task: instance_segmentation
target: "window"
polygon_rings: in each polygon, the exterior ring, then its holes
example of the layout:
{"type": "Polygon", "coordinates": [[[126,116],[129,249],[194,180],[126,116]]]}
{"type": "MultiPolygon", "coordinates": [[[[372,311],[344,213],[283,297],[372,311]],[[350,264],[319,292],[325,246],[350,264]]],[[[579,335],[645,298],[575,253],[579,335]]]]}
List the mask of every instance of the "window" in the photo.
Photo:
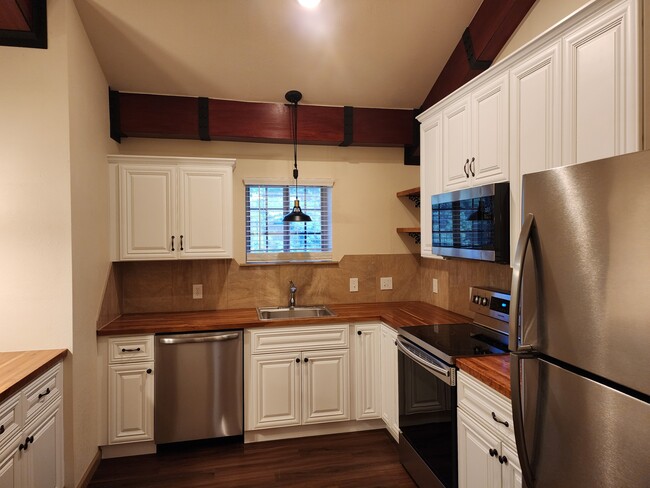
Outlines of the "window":
{"type": "Polygon", "coordinates": [[[319,180],[298,185],[298,196],[303,212],[311,216],[312,222],[283,222],[283,217],[292,210],[295,197],[296,187],[289,184],[273,183],[268,180],[245,180],[246,215],[246,250],[247,262],[317,261],[332,260],[331,208],[332,180],[319,180]]]}

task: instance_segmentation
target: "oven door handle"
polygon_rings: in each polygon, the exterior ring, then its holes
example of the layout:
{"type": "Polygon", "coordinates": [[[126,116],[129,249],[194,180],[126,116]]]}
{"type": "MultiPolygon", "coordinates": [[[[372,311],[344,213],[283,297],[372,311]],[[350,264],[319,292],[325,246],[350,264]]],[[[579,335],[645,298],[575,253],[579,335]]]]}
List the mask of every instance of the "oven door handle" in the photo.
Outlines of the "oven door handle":
{"type": "Polygon", "coordinates": [[[398,335],[396,343],[399,350],[412,360],[428,371],[439,377],[443,375],[442,381],[451,386],[454,386],[455,379],[450,368],[443,363],[432,358],[429,360],[425,360],[412,352],[408,346],[410,344],[400,337],[398,335]]]}

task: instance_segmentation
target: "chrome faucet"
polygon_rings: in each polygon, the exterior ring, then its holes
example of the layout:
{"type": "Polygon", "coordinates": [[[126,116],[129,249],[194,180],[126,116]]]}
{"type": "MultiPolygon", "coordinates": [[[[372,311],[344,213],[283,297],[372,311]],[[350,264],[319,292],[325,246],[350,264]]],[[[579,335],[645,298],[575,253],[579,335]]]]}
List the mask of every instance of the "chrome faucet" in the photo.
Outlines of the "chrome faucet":
{"type": "Polygon", "coordinates": [[[296,302],[295,295],[297,288],[293,282],[294,281],[289,281],[290,289],[289,287],[290,292],[289,307],[292,308],[296,306],[296,302]]]}

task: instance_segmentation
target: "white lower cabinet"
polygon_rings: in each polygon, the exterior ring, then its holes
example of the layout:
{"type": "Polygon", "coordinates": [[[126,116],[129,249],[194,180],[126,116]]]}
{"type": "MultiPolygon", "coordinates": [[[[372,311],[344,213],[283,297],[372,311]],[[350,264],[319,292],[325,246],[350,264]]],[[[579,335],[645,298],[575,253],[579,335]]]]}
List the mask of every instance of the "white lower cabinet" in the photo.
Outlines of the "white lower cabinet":
{"type": "Polygon", "coordinates": [[[62,488],[64,483],[64,472],[62,386],[63,373],[61,363],[35,379],[17,395],[0,404],[0,415],[3,429],[0,439],[0,488],[62,488]],[[7,433],[11,436],[4,439],[3,433],[7,433]]]}
{"type": "Polygon", "coordinates": [[[509,400],[463,372],[458,371],[458,488],[519,488],[523,486],[520,466],[516,450],[509,400]]]}
{"type": "Polygon", "coordinates": [[[153,441],[154,435],[154,362],[153,335],[113,337],[107,339],[108,356],[106,365],[108,380],[108,433],[107,444],[112,445],[148,441],[153,441]]]}
{"type": "Polygon", "coordinates": [[[246,360],[249,366],[249,384],[247,388],[246,411],[246,430],[254,430],[350,420],[350,396],[348,324],[342,325],[280,328],[247,331],[251,354],[246,360]],[[292,345],[299,348],[292,350],[292,345]]]}
{"type": "Polygon", "coordinates": [[[381,328],[381,416],[385,423],[388,430],[397,442],[399,440],[398,405],[399,398],[398,385],[398,352],[396,344],[397,332],[390,326],[383,324],[381,328]]]}
{"type": "Polygon", "coordinates": [[[354,334],[355,348],[354,352],[355,362],[355,376],[356,382],[355,389],[356,419],[364,419],[381,418],[382,414],[381,381],[381,335],[382,325],[378,323],[369,323],[367,324],[354,324],[354,334]]]}

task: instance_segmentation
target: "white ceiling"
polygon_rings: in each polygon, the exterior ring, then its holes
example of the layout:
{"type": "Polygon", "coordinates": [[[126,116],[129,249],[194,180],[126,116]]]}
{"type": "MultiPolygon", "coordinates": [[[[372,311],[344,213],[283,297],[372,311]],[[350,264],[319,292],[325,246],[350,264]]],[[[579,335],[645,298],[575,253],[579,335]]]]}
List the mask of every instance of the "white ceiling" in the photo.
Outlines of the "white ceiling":
{"type": "Polygon", "coordinates": [[[286,90],[297,89],[303,93],[302,103],[324,105],[397,108],[415,108],[421,105],[462,34],[480,5],[481,0],[323,0],[315,11],[304,9],[294,0],[74,0],[111,88],[119,91],[182,95],[250,101],[283,102],[286,90]]]}

